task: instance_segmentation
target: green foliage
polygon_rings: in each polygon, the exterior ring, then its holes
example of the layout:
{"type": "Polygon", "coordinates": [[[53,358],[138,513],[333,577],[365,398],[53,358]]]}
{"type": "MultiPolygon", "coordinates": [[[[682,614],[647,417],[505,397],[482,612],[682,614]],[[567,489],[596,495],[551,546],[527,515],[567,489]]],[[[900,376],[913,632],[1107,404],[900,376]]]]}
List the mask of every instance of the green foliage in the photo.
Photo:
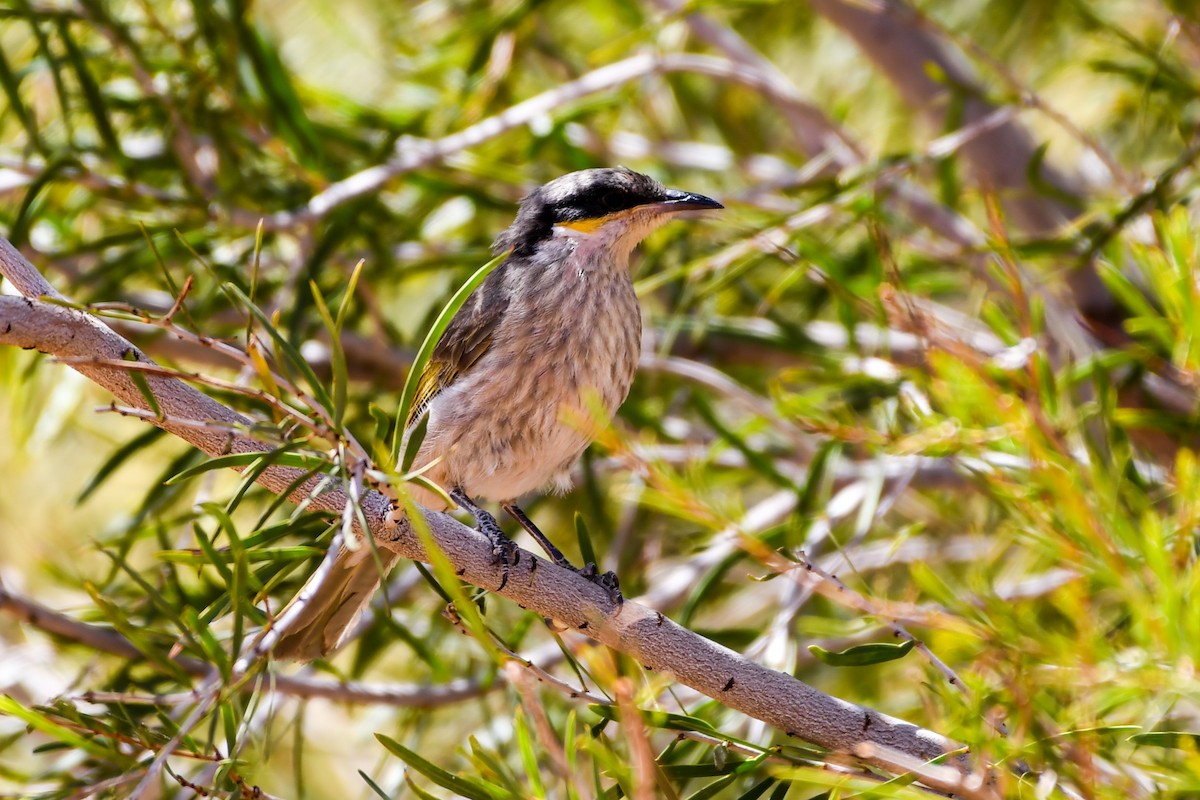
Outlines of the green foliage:
{"type": "MultiPolygon", "coordinates": [[[[658,3],[564,2],[38,2],[13,0],[0,6],[0,225],[69,299],[85,304],[151,356],[251,419],[244,429],[273,449],[206,458],[140,421],[105,412],[112,398],[37,354],[0,349],[0,589],[33,597],[102,637],[92,641],[0,615],[0,796],[126,796],[176,736],[163,787],[219,796],[611,797],[764,798],[928,796],[907,776],[892,780],[760,724],[456,578],[449,564],[401,565],[350,647],[298,676],[310,686],[340,679],[426,695],[429,707],[306,698],[295,690],[296,667],[255,662],[242,671],[237,657],[315,569],[344,523],[260,490],[253,479],[270,465],[356,487],[366,453],[391,475],[421,368],[450,316],[489,269],[490,244],[529,188],[572,169],[619,162],[727,203],[725,215],[664,229],[644,244],[636,278],[652,345],[630,399],[580,467],[575,493],[527,500],[525,509],[572,558],[618,570],[624,591],[722,644],[831,693],[967,743],[1005,796],[1188,797],[1200,792],[1200,684],[1197,680],[1200,327],[1195,198],[1200,20],[1187,2],[919,3],[924,33],[963,49],[982,76],[978,97],[957,86],[943,126],[928,126],[880,70],[806,2],[688,3],[686,11],[743,38],[791,88],[709,74],[647,71],[602,91],[566,98],[527,124],[505,126],[508,108],[637,54],[730,56],[658,3]],[[945,148],[973,101],[1026,106],[1014,119],[1032,135],[1032,159],[1006,171],[1018,188],[981,184],[962,147],[945,148]],[[793,118],[822,109],[865,156],[839,165],[806,150],[793,118]],[[1079,214],[1055,234],[1027,230],[1010,204],[1021,193],[1079,214]],[[1108,161],[1125,173],[1067,194],[1046,172],[1108,161]],[[930,223],[914,196],[979,235],[965,241],[930,223]],[[1089,308],[1087,288],[1104,287],[1126,312],[1116,322],[1089,308]],[[479,135],[443,153],[429,149],[468,129],[479,135]],[[479,692],[443,699],[462,680],[479,692]],[[1086,315],[1095,346],[1075,325],[1086,315]]],[[[156,416],[151,374],[125,364],[156,416]]]]}

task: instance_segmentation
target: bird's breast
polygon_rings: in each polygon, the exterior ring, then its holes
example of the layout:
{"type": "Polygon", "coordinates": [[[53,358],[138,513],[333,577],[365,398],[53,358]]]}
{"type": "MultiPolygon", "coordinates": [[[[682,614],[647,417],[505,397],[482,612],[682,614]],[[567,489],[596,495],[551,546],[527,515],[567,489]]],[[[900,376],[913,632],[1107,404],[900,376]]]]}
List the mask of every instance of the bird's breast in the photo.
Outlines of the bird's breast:
{"type": "Polygon", "coordinates": [[[513,359],[541,393],[546,412],[610,417],[627,397],[639,361],[641,336],[641,312],[627,267],[600,265],[577,254],[560,265],[558,280],[544,280],[535,290],[517,329],[510,332],[513,359]]]}
{"type": "Polygon", "coordinates": [[[441,479],[479,497],[511,500],[561,477],[572,465],[628,395],[640,356],[641,314],[627,266],[568,256],[548,265],[535,264],[512,277],[510,302],[487,353],[455,385],[442,392],[431,405],[429,427],[420,462],[441,456],[441,479]]]}

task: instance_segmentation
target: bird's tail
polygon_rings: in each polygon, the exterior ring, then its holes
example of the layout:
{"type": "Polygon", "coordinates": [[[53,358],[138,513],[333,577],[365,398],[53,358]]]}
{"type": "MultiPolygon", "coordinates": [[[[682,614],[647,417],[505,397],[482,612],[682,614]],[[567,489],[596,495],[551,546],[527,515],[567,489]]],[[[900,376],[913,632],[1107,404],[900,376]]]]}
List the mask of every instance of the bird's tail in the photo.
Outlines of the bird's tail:
{"type": "Polygon", "coordinates": [[[370,543],[361,541],[353,551],[343,545],[329,573],[322,575],[321,570],[311,578],[277,618],[279,624],[287,624],[287,630],[272,650],[277,659],[307,661],[322,657],[335,649],[369,602],[379,584],[399,559],[398,554],[388,550],[371,548],[370,543]]]}

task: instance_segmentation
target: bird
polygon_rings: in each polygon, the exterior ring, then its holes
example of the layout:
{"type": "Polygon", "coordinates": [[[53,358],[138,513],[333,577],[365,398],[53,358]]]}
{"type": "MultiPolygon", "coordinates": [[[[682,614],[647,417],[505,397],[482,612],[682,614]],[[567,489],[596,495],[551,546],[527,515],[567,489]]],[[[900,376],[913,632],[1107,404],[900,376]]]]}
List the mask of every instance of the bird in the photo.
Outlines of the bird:
{"type": "MultiPolygon", "coordinates": [[[[500,589],[521,552],[476,499],[495,501],[535,538],[555,563],[580,573],[607,589],[616,603],[621,601],[619,584],[612,572],[599,574],[594,563],[576,569],[516,504],[523,495],[548,487],[562,492],[569,488],[571,468],[592,441],[597,407],[611,418],[629,393],[640,357],[642,318],[631,275],[631,255],[640,240],[682,212],[718,210],[722,204],[704,195],[668,188],[649,176],[624,167],[584,169],[557,177],[522,198],[513,223],[494,240],[493,252],[508,255],[466,299],[441,336],[422,374],[405,427],[406,443],[425,420],[424,433],[410,467],[445,489],[454,503],[474,517],[478,530],[488,537],[501,570],[500,589]]],[[[330,571],[317,585],[304,587],[292,603],[304,602],[272,650],[277,659],[309,661],[335,650],[399,556],[361,543],[355,549],[343,545],[330,571]]],[[[446,498],[412,483],[405,486],[412,501],[434,510],[448,510],[446,498]]],[[[405,511],[395,502],[390,520],[399,524],[405,511]]]]}

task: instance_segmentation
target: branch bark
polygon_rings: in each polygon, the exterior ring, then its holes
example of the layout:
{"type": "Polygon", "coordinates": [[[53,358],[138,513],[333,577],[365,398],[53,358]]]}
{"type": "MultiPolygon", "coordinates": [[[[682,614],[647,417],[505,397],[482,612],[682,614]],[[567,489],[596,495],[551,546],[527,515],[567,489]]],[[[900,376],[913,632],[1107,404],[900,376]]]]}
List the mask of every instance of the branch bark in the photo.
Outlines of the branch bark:
{"type": "MultiPolygon", "coordinates": [[[[962,746],[939,734],[870,709],[829,696],[788,675],[768,669],[669,620],[660,613],[632,601],[614,607],[606,591],[582,577],[524,551],[503,590],[499,590],[500,574],[488,540],[447,514],[425,511],[423,516],[433,540],[464,580],[500,595],[540,615],[560,621],[722,703],[799,738],[895,774],[913,773],[926,785],[964,797],[992,797],[992,791],[980,775],[973,773],[962,746]],[[947,757],[946,764],[929,763],[947,757]]],[[[61,298],[7,240],[0,237],[0,270],[26,297],[0,296],[0,343],[38,350],[57,357],[150,361],[143,353],[96,318],[74,308],[33,298],[42,294],[61,298]]],[[[212,456],[266,450],[265,446],[243,435],[182,422],[215,422],[224,428],[249,426],[249,419],[173,377],[144,374],[163,416],[154,423],[212,456]]],[[[377,545],[414,560],[429,561],[426,550],[409,525],[388,526],[389,499],[373,490],[361,498],[362,514],[377,545]]],[[[70,366],[113,394],[122,403],[145,410],[150,406],[127,370],[72,360],[70,366]]],[[[347,505],[347,496],[337,488],[314,495],[316,478],[291,492],[290,500],[339,516],[347,505]]],[[[299,476],[298,470],[271,466],[256,480],[271,491],[283,494],[299,476]]]]}

